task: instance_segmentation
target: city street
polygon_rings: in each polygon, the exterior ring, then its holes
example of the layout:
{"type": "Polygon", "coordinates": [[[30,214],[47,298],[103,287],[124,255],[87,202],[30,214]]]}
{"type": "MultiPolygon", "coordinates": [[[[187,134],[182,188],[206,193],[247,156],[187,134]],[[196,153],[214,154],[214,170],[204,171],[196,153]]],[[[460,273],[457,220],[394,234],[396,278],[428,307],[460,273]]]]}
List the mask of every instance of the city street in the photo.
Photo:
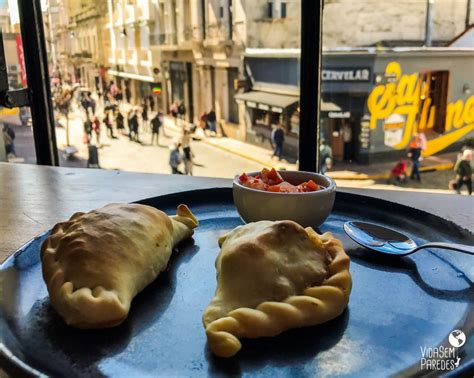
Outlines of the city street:
{"type": "MultiPolygon", "coordinates": [[[[116,139],[108,138],[104,125],[101,129],[100,146],[98,150],[100,167],[104,169],[131,171],[149,173],[170,173],[169,160],[169,146],[175,138],[179,138],[179,129],[172,124],[172,120],[167,118],[164,127],[166,135],[161,134],[158,147],[150,145],[151,137],[151,132],[141,132],[140,137],[141,143],[131,142],[127,135],[116,135],[116,139]]],[[[195,157],[194,175],[227,178],[231,178],[239,172],[260,170],[263,166],[257,161],[248,159],[217,147],[217,142],[228,138],[212,138],[207,141],[193,141],[191,146],[195,157]]],[[[447,189],[447,182],[454,177],[452,170],[422,173],[422,183],[410,181],[402,186],[386,185],[385,180],[346,180],[336,179],[338,187],[360,187],[378,189],[424,191],[444,193],[453,193],[447,189]]],[[[56,127],[57,144],[60,151],[60,166],[77,167],[87,168],[88,152],[87,145],[83,143],[83,129],[81,113],[76,111],[70,114],[70,136],[71,144],[79,150],[73,159],[68,160],[63,152],[66,145],[66,129],[62,127],[56,127]]],[[[16,146],[18,158],[11,162],[34,164],[36,161],[31,127],[19,126],[15,116],[4,120],[11,124],[17,135],[16,146]]],[[[249,149],[249,153],[256,152],[270,156],[270,151],[256,150],[255,146],[240,144],[249,149]]],[[[287,169],[295,169],[292,165],[275,161],[275,166],[281,166],[287,169]]],[[[96,144],[95,134],[91,143],[96,144]]],[[[64,118],[60,122],[66,124],[64,118]]]]}
{"type": "MultiPolygon", "coordinates": [[[[169,147],[174,139],[178,139],[180,135],[177,129],[166,126],[162,128],[158,146],[151,144],[151,132],[140,130],[140,143],[130,141],[128,135],[120,135],[115,131],[116,140],[108,137],[104,126],[102,126],[100,139],[99,156],[100,167],[104,169],[116,169],[148,173],[172,173],[169,164],[169,158],[170,152],[169,147]]],[[[257,163],[221,150],[198,141],[193,141],[191,146],[194,156],[194,175],[228,178],[232,178],[238,172],[260,170],[261,166],[257,163]]],[[[82,142],[83,134],[82,120],[76,111],[70,119],[70,141],[79,150],[76,155],[86,167],[88,156],[88,147],[82,142]]],[[[66,145],[66,128],[57,128],[56,131],[58,148],[62,150],[66,145]]],[[[96,139],[94,134],[91,142],[96,145],[96,139]]]]}

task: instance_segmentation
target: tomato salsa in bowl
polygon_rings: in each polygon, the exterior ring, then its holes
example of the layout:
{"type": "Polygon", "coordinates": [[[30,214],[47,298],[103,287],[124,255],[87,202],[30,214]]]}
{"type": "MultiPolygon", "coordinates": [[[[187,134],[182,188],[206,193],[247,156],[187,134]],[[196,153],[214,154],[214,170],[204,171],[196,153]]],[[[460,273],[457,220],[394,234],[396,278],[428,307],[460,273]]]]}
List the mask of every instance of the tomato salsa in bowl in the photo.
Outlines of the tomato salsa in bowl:
{"type": "Polygon", "coordinates": [[[262,220],[292,220],[304,226],[318,227],[326,220],[332,210],[335,198],[336,184],[331,178],[317,173],[300,171],[280,171],[264,169],[260,172],[242,173],[234,177],[233,190],[234,203],[242,219],[247,223],[262,220]]]}

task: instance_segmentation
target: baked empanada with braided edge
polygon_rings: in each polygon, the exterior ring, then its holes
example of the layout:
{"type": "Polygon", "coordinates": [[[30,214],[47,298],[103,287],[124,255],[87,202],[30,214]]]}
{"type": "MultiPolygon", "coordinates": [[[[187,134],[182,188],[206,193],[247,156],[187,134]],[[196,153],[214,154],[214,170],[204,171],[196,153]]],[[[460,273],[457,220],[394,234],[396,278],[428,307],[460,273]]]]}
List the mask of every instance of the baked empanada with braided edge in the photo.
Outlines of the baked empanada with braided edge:
{"type": "Polygon", "coordinates": [[[350,259],[346,254],[340,241],[334,238],[330,232],[319,235],[310,227],[305,229],[291,221],[280,221],[276,222],[262,221],[238,227],[220,239],[219,243],[222,249],[216,260],[218,283],[215,296],[203,315],[203,323],[211,350],[220,357],[230,357],[236,354],[241,348],[240,338],[254,338],[275,336],[289,329],[321,324],[339,316],[347,306],[352,285],[352,279],[349,270],[350,259]],[[251,305],[246,306],[238,297],[240,296],[251,305]],[[267,298],[262,300],[261,291],[267,298]],[[239,259],[245,262],[240,264],[239,259]]]}
{"type": "Polygon", "coordinates": [[[102,208],[86,213],[76,213],[68,221],[57,224],[52,230],[51,235],[42,243],[41,256],[43,277],[48,289],[51,305],[61,316],[67,324],[79,328],[104,328],[116,326],[123,322],[128,315],[132,299],[149,284],[166,268],[174,246],[191,235],[198,222],[187,206],[179,205],[175,216],[170,217],[160,210],[149,206],[137,204],[110,204],[102,208]]]}

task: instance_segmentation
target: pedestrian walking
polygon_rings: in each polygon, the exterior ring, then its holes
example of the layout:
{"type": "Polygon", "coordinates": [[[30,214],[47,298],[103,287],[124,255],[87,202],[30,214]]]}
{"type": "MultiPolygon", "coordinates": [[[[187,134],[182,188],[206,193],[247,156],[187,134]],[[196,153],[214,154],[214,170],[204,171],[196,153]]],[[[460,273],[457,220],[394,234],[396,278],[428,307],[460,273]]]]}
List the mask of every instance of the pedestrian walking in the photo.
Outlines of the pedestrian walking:
{"type": "Polygon", "coordinates": [[[175,125],[177,125],[178,109],[178,107],[177,102],[173,102],[170,107],[170,115],[173,117],[175,125]]]}
{"type": "Polygon", "coordinates": [[[471,164],[473,151],[469,149],[465,149],[462,154],[462,157],[457,162],[454,169],[456,174],[456,182],[454,188],[458,194],[462,194],[460,191],[463,185],[466,185],[469,195],[473,194],[472,193],[472,169],[471,164]]]}
{"type": "Polygon", "coordinates": [[[344,152],[343,159],[346,161],[352,161],[353,153],[353,137],[352,128],[348,122],[344,122],[342,129],[342,133],[344,144],[344,152]]]}
{"type": "Polygon", "coordinates": [[[127,103],[130,103],[131,99],[131,91],[129,87],[129,83],[126,83],[125,88],[125,96],[127,103]]]}
{"type": "Polygon", "coordinates": [[[325,174],[328,170],[332,168],[332,149],[326,142],[325,138],[321,136],[320,147],[320,172],[321,174],[325,174]]]}
{"type": "Polygon", "coordinates": [[[183,134],[181,138],[181,144],[183,151],[183,156],[185,172],[186,175],[193,175],[193,161],[191,148],[190,144],[191,136],[191,132],[189,128],[185,127],[183,130],[183,134]]]}
{"type": "Polygon", "coordinates": [[[208,113],[206,117],[207,127],[209,131],[212,136],[215,136],[217,131],[216,124],[216,114],[214,110],[214,109],[211,108],[210,112],[208,113]]]}
{"type": "Polygon", "coordinates": [[[419,169],[420,165],[422,148],[421,147],[421,140],[418,134],[415,134],[412,139],[409,145],[408,155],[407,156],[411,159],[412,163],[412,170],[410,175],[410,179],[415,180],[421,182],[421,178],[419,169]]]}
{"type": "Polygon", "coordinates": [[[119,109],[116,114],[116,127],[119,133],[123,136],[125,128],[124,123],[124,117],[120,111],[119,109]]]}
{"type": "Polygon", "coordinates": [[[169,164],[171,168],[172,174],[182,174],[184,173],[179,170],[179,167],[182,161],[182,158],[181,153],[179,148],[180,146],[178,141],[174,140],[171,146],[170,147],[170,155],[169,164]]]}
{"type": "Polygon", "coordinates": [[[183,101],[181,101],[178,107],[178,116],[181,121],[180,121],[182,126],[186,125],[185,124],[185,119],[186,109],[183,101]]]}
{"type": "Polygon", "coordinates": [[[83,142],[86,144],[90,144],[90,142],[92,138],[92,123],[88,116],[87,116],[83,124],[84,129],[84,133],[83,142]]]}
{"type": "Polygon", "coordinates": [[[96,142],[98,146],[100,143],[100,121],[98,117],[96,116],[94,116],[92,123],[92,128],[94,133],[96,137],[96,142]]]}
{"type": "Polygon", "coordinates": [[[144,102],[142,108],[142,130],[144,131],[148,130],[148,107],[146,103],[147,102],[144,102]]]}
{"type": "Polygon", "coordinates": [[[16,135],[15,137],[15,133],[13,130],[9,125],[5,124],[4,123],[2,133],[3,131],[3,137],[5,146],[6,156],[11,155],[14,157],[16,157],[15,143],[14,142],[16,135]]]}
{"type": "Polygon", "coordinates": [[[149,105],[150,111],[151,112],[155,111],[154,110],[154,106],[155,106],[153,95],[149,95],[148,98],[149,105]]]}
{"type": "Polygon", "coordinates": [[[118,91],[118,87],[115,85],[114,81],[110,81],[108,89],[109,94],[114,98],[116,97],[118,91]]]}
{"type": "Polygon", "coordinates": [[[138,110],[132,110],[131,112],[131,116],[129,119],[129,126],[130,132],[129,137],[131,141],[139,142],[139,132],[138,127],[139,129],[138,114],[138,110]]]}
{"type": "Polygon", "coordinates": [[[159,145],[159,131],[162,125],[161,117],[159,112],[157,112],[155,116],[152,118],[151,122],[152,136],[151,143],[153,146],[156,139],[156,144],[159,145]]]}
{"type": "Polygon", "coordinates": [[[115,139],[115,137],[113,133],[113,128],[112,123],[109,116],[109,113],[106,113],[104,118],[103,121],[104,125],[106,126],[108,137],[112,139],[115,139]]]}
{"type": "Polygon", "coordinates": [[[271,135],[274,148],[274,153],[273,151],[272,159],[275,155],[280,161],[282,156],[283,150],[283,143],[285,138],[284,133],[283,127],[279,124],[277,124],[272,131],[272,135],[271,135]]]}

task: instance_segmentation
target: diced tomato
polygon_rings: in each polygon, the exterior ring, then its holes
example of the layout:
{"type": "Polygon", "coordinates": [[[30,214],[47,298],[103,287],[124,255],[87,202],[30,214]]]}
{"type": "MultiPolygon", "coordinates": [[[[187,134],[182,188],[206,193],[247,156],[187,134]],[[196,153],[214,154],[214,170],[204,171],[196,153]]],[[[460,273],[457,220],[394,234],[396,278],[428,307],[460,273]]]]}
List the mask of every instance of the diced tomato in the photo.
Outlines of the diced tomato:
{"type": "Polygon", "coordinates": [[[239,176],[240,183],[245,186],[254,189],[273,192],[287,193],[308,192],[316,191],[322,188],[312,180],[300,184],[296,186],[288,182],[284,181],[279,172],[272,168],[271,170],[264,168],[260,173],[255,176],[250,176],[244,173],[239,176]]]}
{"type": "Polygon", "coordinates": [[[277,185],[269,185],[268,187],[268,191],[273,192],[279,192],[281,191],[279,186],[277,185]]]}
{"type": "Polygon", "coordinates": [[[244,173],[240,175],[239,178],[240,183],[244,183],[248,181],[248,175],[245,173],[244,173]]]}
{"type": "Polygon", "coordinates": [[[309,191],[315,191],[319,190],[319,186],[312,180],[309,180],[305,185],[306,190],[309,191]]]}
{"type": "Polygon", "coordinates": [[[273,168],[268,172],[267,177],[268,183],[274,185],[282,183],[284,181],[279,173],[273,168]]]}

